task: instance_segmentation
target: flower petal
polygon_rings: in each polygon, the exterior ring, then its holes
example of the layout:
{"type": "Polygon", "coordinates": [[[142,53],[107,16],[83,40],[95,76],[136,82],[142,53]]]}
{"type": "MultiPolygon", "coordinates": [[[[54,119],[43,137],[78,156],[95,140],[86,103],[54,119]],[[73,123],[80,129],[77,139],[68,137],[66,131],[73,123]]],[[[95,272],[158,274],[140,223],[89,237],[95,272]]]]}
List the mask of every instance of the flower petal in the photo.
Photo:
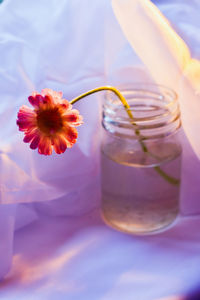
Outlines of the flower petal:
{"type": "Polygon", "coordinates": [[[69,126],[65,126],[65,130],[64,128],[63,133],[64,136],[71,145],[72,146],[75,142],[76,144],[77,136],[78,138],[78,133],[76,128],[69,126]]]}
{"type": "Polygon", "coordinates": [[[75,126],[79,126],[83,124],[83,117],[80,115],[78,110],[74,109],[66,113],[63,117],[63,118],[66,122],[70,123],[75,126]]]}
{"type": "Polygon", "coordinates": [[[21,120],[34,118],[36,115],[34,111],[28,107],[26,106],[22,106],[19,110],[18,115],[17,115],[20,120],[21,118],[21,120]]]}
{"type": "Polygon", "coordinates": [[[52,154],[52,150],[51,139],[48,137],[41,137],[38,147],[38,152],[41,154],[47,155],[51,155],[52,154]]]}
{"type": "Polygon", "coordinates": [[[59,154],[64,153],[67,148],[67,141],[61,136],[59,136],[53,140],[53,146],[56,153],[59,154]]]}
{"type": "Polygon", "coordinates": [[[40,141],[40,136],[39,135],[35,135],[32,141],[31,140],[30,148],[32,149],[36,149],[37,148],[40,141]]]}
{"type": "Polygon", "coordinates": [[[43,89],[41,93],[42,93],[43,96],[50,96],[55,100],[54,103],[55,103],[62,99],[62,94],[63,96],[62,92],[58,92],[51,90],[53,89],[46,88],[44,89],[43,89]]]}
{"type": "Polygon", "coordinates": [[[53,97],[50,95],[45,95],[43,99],[43,104],[50,104],[54,103],[53,97]]]}
{"type": "Polygon", "coordinates": [[[60,104],[62,108],[64,108],[65,111],[70,110],[72,109],[72,105],[70,104],[68,100],[64,99],[63,98],[61,102],[60,100],[60,104]]]}
{"type": "Polygon", "coordinates": [[[23,140],[26,144],[27,143],[31,142],[33,138],[37,135],[38,135],[37,129],[34,129],[34,130],[26,132],[23,140]]]}
{"type": "Polygon", "coordinates": [[[39,104],[43,101],[43,99],[42,95],[38,94],[34,95],[36,96],[29,96],[28,99],[31,105],[37,108],[38,106],[39,108],[39,104]]]}
{"type": "Polygon", "coordinates": [[[36,115],[34,111],[29,108],[25,106],[22,106],[19,111],[18,114],[18,118],[16,122],[19,127],[20,132],[21,131],[25,131],[29,129],[33,129],[36,125],[36,115]]]}
{"type": "Polygon", "coordinates": [[[19,131],[24,131],[31,130],[35,128],[35,126],[31,121],[21,120],[17,120],[17,124],[19,127],[19,131]]]}

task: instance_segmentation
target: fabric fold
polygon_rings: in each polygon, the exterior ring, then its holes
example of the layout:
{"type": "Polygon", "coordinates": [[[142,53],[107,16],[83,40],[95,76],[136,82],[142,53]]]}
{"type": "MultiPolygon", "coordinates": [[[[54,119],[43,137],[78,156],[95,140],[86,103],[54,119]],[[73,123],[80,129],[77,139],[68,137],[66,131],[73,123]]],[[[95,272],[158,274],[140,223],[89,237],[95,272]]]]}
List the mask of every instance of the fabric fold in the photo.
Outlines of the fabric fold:
{"type": "Polygon", "coordinates": [[[199,83],[200,73],[200,62],[191,58],[190,52],[186,44],[173,29],[167,19],[164,17],[156,6],[148,0],[112,0],[113,11],[125,35],[132,47],[149,71],[149,72],[156,83],[165,85],[173,89],[178,93],[182,116],[182,123],[187,136],[198,158],[200,158],[200,137],[197,133],[200,129],[200,120],[198,116],[200,109],[199,83]]]}

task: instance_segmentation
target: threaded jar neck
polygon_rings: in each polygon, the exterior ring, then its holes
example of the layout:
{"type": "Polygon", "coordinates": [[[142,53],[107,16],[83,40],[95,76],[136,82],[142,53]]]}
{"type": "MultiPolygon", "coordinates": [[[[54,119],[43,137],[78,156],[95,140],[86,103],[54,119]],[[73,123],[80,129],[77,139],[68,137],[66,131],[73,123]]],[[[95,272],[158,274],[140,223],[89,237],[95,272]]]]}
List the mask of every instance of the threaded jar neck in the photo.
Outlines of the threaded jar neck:
{"type": "Polygon", "coordinates": [[[141,83],[121,88],[118,88],[126,99],[129,105],[134,118],[134,124],[128,115],[121,102],[114,94],[108,91],[106,94],[103,106],[103,116],[102,123],[104,128],[109,132],[118,136],[138,139],[138,136],[133,129],[139,130],[141,138],[145,140],[150,139],[164,138],[165,137],[173,134],[181,127],[180,111],[177,94],[172,90],[161,85],[147,84],[141,83]]]}

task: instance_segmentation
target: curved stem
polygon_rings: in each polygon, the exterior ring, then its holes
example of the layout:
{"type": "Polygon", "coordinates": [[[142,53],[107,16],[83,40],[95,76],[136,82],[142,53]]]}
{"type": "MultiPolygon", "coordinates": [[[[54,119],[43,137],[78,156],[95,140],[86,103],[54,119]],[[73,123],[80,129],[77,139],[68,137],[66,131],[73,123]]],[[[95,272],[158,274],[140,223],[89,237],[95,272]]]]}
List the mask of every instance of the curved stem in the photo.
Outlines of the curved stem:
{"type": "MultiPolygon", "coordinates": [[[[102,91],[108,90],[111,91],[116,94],[124,106],[125,109],[128,115],[132,121],[133,122],[131,122],[133,126],[137,127],[137,124],[133,121],[134,119],[133,115],[130,109],[130,107],[125,98],[116,88],[109,86],[102,86],[104,87],[99,87],[91,90],[82,94],[70,101],[70,104],[73,104],[77,102],[81,99],[92,94],[97,92],[102,91]]],[[[148,152],[148,150],[143,141],[140,139],[139,141],[144,152],[148,152]]],[[[140,136],[140,133],[138,129],[136,127],[135,130],[135,134],[138,136],[140,136]]]]}
{"type": "MultiPolygon", "coordinates": [[[[107,90],[111,91],[116,94],[124,106],[125,109],[128,115],[132,121],[131,120],[131,124],[135,127],[135,133],[139,138],[139,142],[144,152],[150,155],[150,153],[148,150],[148,149],[144,143],[140,138],[140,132],[137,127],[137,125],[134,121],[134,118],[129,105],[127,101],[123,95],[115,88],[110,86],[102,86],[104,87],[99,87],[86,92],[71,100],[70,103],[72,105],[77,102],[81,99],[94,93],[107,90]]],[[[159,166],[155,166],[154,168],[157,173],[170,183],[176,185],[180,184],[180,180],[170,176],[163,171],[159,166]]]]}
{"type": "Polygon", "coordinates": [[[180,180],[169,175],[162,170],[159,166],[155,166],[154,168],[157,173],[159,174],[166,180],[170,183],[174,185],[178,185],[180,184],[180,180]]]}

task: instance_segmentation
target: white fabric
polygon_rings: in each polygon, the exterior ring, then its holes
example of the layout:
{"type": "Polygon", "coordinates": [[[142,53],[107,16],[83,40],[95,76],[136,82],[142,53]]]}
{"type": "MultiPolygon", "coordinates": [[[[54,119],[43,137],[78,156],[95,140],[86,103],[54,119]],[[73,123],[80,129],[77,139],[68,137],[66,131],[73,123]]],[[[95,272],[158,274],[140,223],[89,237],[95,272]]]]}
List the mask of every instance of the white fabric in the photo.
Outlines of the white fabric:
{"type": "MultiPolygon", "coordinates": [[[[103,84],[103,73],[101,69],[103,65],[103,56],[100,48],[90,45],[90,41],[98,34],[99,43],[103,44],[104,32],[101,28],[101,24],[97,23],[95,27],[88,26],[94,22],[97,11],[99,15],[103,9],[94,5],[90,7],[90,20],[87,21],[88,15],[82,13],[86,4],[75,0],[72,5],[67,1],[60,1],[58,6],[57,1],[37,1],[32,5],[26,1],[21,0],[14,4],[11,0],[3,2],[0,7],[0,24],[1,28],[0,41],[1,45],[0,49],[1,63],[0,72],[1,76],[0,87],[1,92],[0,117],[1,128],[0,137],[1,141],[0,148],[0,197],[1,209],[4,213],[5,218],[9,218],[10,210],[3,207],[15,203],[21,203],[17,209],[17,214],[12,213],[12,217],[16,222],[17,229],[38,218],[38,211],[56,215],[80,215],[96,207],[99,200],[98,190],[99,186],[99,169],[98,152],[100,140],[99,135],[99,111],[98,96],[93,96],[75,106],[80,109],[81,113],[87,121],[79,130],[79,138],[77,144],[63,155],[54,154],[50,157],[41,156],[35,151],[31,151],[28,144],[23,143],[23,133],[19,132],[16,125],[17,112],[20,106],[28,103],[27,98],[33,90],[41,91],[42,88],[47,87],[63,92],[65,97],[70,100],[84,91],[103,84]],[[33,207],[32,202],[42,202],[50,200],[46,206],[40,204],[33,207]],[[90,49],[87,54],[88,44],[90,49]],[[80,27],[82,33],[79,35],[80,27]]],[[[13,226],[4,221],[4,234],[7,236],[12,250],[11,238],[13,234],[13,226]]],[[[4,265],[10,259],[6,259],[0,269],[8,269],[4,265]]],[[[7,255],[6,249],[1,243],[2,251],[7,255]]]]}
{"type": "MultiPolygon", "coordinates": [[[[76,105],[84,117],[85,125],[79,128],[79,141],[73,148],[60,156],[44,157],[29,149],[28,145],[22,142],[23,134],[16,131],[16,113],[33,89],[40,90],[45,87],[63,91],[66,98],[69,99],[89,89],[106,83],[118,85],[139,81],[152,81],[151,71],[146,70],[141,61],[127,42],[115,18],[110,1],[106,0],[46,0],[33,2],[22,0],[15,1],[5,0],[0,6],[0,40],[1,74],[0,89],[1,97],[0,108],[1,138],[0,153],[1,174],[0,241],[0,278],[6,275],[0,284],[0,300],[28,299],[111,300],[155,300],[174,297],[178,300],[199,286],[199,246],[200,206],[199,201],[200,189],[199,178],[200,170],[199,161],[188,141],[184,139],[184,151],[182,197],[182,212],[191,217],[181,217],[172,228],[155,236],[143,237],[128,236],[110,229],[100,220],[99,209],[99,177],[100,109],[98,101],[101,96],[94,95],[76,105]]],[[[200,19],[195,17],[200,6],[197,1],[175,1],[156,1],[180,34],[184,32],[183,37],[196,60],[200,43],[198,32],[200,19]]]]}
{"type": "Polygon", "coordinates": [[[191,292],[199,285],[200,243],[200,233],[197,229],[200,225],[199,217],[181,220],[174,227],[163,233],[147,237],[137,237],[120,233],[105,226],[100,219],[99,212],[94,212],[74,219],[57,217],[51,218],[43,217],[37,222],[19,231],[15,240],[15,252],[12,269],[10,273],[1,284],[0,295],[2,300],[58,300],[80,300],[84,299],[93,300],[134,300],[160,300],[164,298],[168,299],[173,296],[177,296],[177,300],[182,300],[182,296],[191,292]]]}
{"type": "Polygon", "coordinates": [[[200,130],[200,121],[199,117],[200,105],[200,61],[191,58],[189,49],[182,39],[176,33],[165,18],[160,12],[159,9],[148,0],[112,0],[113,8],[116,16],[121,26],[126,37],[151,74],[153,78],[157,83],[161,83],[177,91],[181,108],[183,127],[194,150],[200,159],[200,137],[198,133],[200,130]]]}
{"type": "Polygon", "coordinates": [[[199,22],[197,18],[199,5],[196,1],[192,1],[193,5],[179,2],[174,3],[162,2],[162,7],[167,10],[168,14],[174,17],[177,16],[177,22],[174,26],[178,28],[186,42],[182,40],[170,25],[168,20],[161,14],[157,7],[148,0],[112,0],[112,5],[117,19],[124,33],[130,44],[147,68],[153,79],[156,83],[165,85],[173,89],[178,93],[183,127],[187,137],[183,133],[181,137],[183,146],[182,177],[182,213],[187,215],[200,212],[200,204],[199,200],[200,190],[200,181],[199,177],[200,171],[200,135],[198,134],[200,130],[200,120],[199,116],[200,108],[200,55],[197,57],[197,49],[199,49],[199,33],[196,31],[196,38],[194,35],[195,29],[199,28],[199,22]],[[188,40],[194,58],[191,58],[189,49],[186,44],[188,40]],[[190,34],[194,37],[192,41],[190,34]]]}

